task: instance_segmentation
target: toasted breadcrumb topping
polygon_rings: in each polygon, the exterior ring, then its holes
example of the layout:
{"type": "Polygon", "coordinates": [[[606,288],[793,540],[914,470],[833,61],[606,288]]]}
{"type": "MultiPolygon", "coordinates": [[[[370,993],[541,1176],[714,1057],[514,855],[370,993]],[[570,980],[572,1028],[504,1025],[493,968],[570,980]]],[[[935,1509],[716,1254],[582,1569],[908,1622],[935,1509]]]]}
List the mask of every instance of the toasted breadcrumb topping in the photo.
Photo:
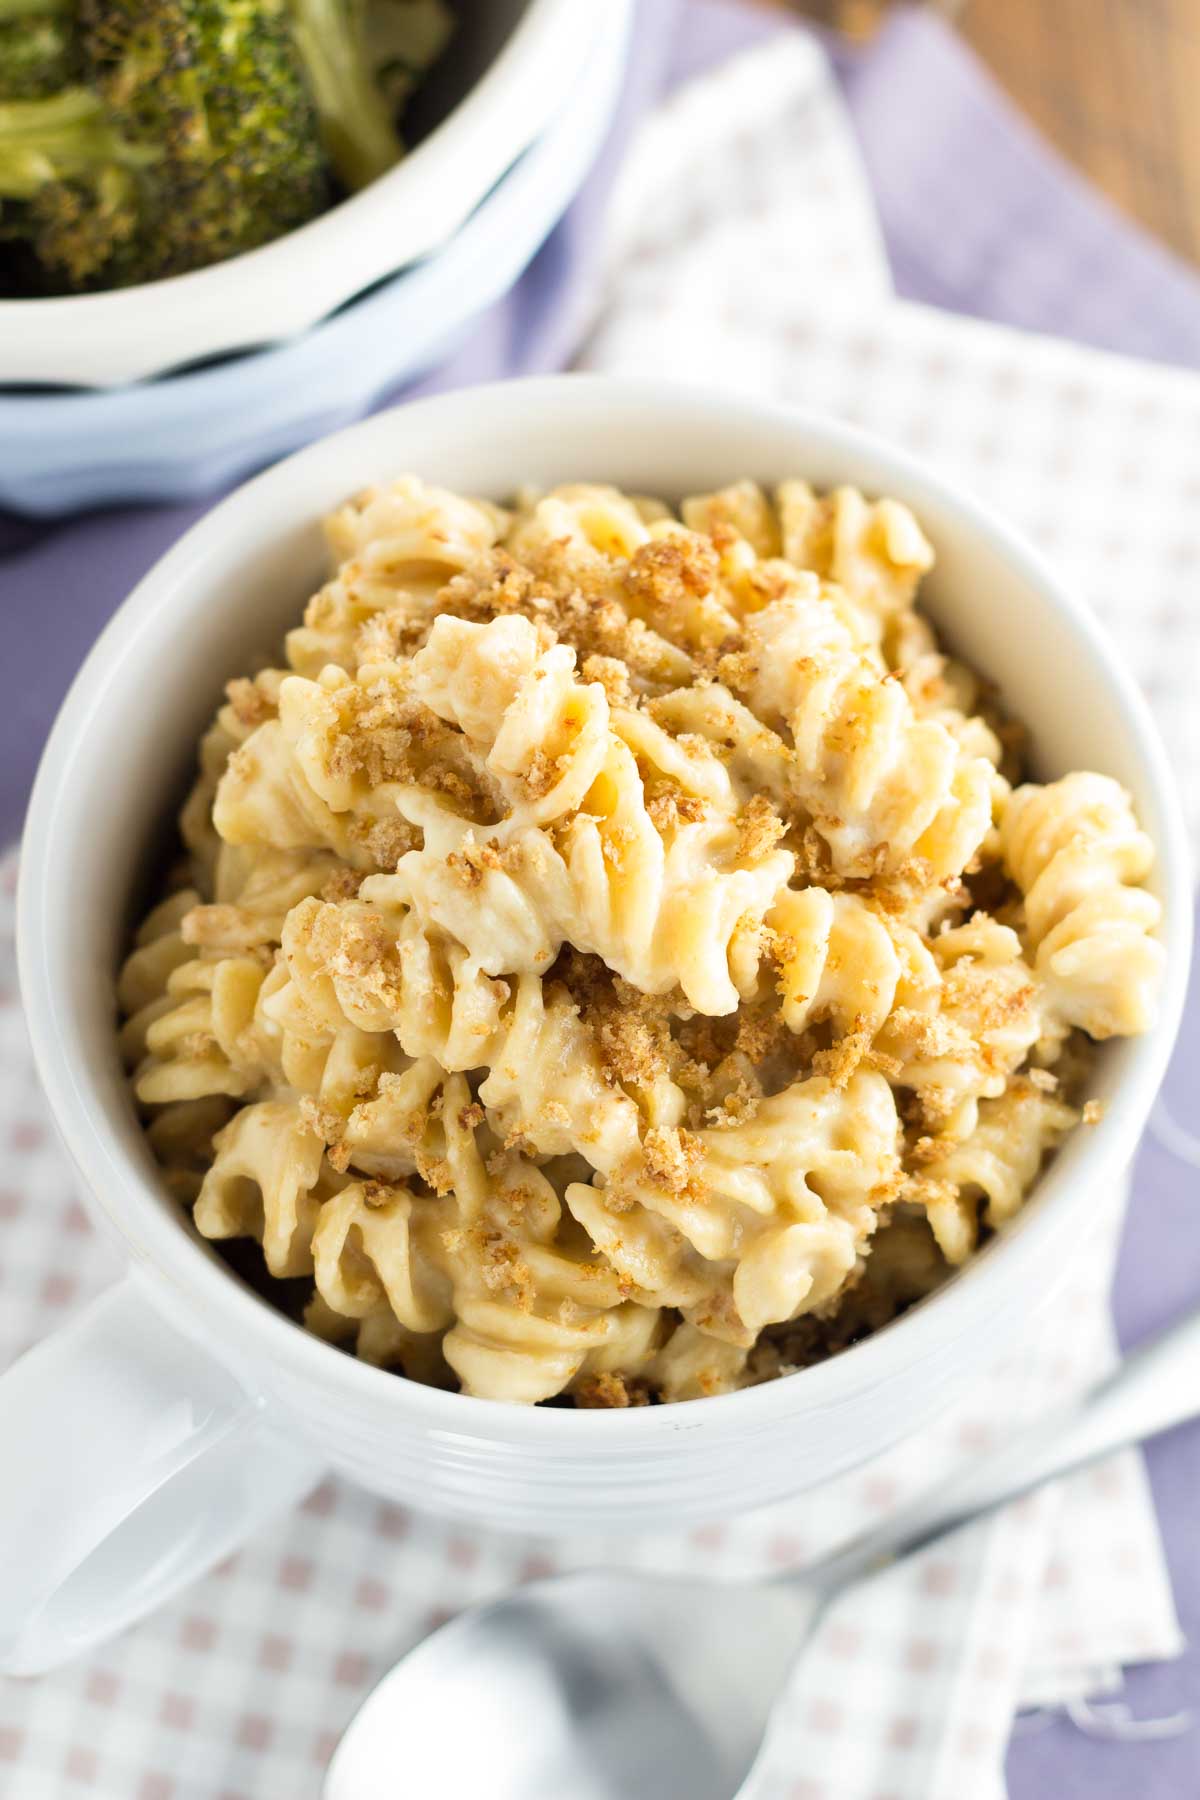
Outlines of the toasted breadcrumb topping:
{"type": "Polygon", "coordinates": [[[573,1390],[575,1405],[587,1409],[608,1409],[646,1406],[650,1401],[650,1391],[646,1382],[614,1372],[604,1371],[585,1378],[573,1390]]]}
{"type": "Polygon", "coordinates": [[[771,802],[765,795],[759,794],[752,797],[739,817],[737,845],[734,854],[736,862],[752,866],[764,859],[787,833],[788,827],[779,816],[771,802]]]}

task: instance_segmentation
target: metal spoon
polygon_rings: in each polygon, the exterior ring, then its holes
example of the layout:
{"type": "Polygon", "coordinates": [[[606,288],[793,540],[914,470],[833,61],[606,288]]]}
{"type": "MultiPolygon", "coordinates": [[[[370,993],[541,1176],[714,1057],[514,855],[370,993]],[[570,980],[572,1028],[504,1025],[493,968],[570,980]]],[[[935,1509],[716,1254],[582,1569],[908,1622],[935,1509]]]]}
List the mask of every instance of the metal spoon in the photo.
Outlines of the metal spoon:
{"type": "Polygon", "coordinates": [[[1135,1350],[1106,1380],[951,1483],[919,1500],[818,1565],[759,1584],[727,1585],[643,1572],[587,1571],[530,1584],[443,1626],[402,1659],[367,1698],[336,1751],[326,1777],[324,1800],[392,1800],[401,1791],[432,1800],[729,1800],[742,1789],[758,1756],[773,1708],[797,1657],[838,1593],[1010,1500],[1115,1450],[1200,1415],[1200,1315],[1199,1310],[1135,1350]]]}

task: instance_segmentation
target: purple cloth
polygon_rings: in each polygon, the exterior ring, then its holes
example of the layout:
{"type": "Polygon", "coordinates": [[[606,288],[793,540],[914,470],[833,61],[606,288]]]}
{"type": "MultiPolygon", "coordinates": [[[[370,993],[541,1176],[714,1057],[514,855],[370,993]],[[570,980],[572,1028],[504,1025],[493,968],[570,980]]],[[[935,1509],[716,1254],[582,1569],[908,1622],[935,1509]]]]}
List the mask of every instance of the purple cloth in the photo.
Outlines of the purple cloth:
{"type": "MultiPolygon", "coordinates": [[[[930,16],[902,11],[864,55],[835,49],[835,59],[868,166],[898,287],[911,298],[1171,363],[1200,368],[1200,283],[1186,268],[1117,214],[1043,145],[953,36],[930,16]]],[[[49,527],[0,517],[0,572],[5,650],[0,727],[0,844],[16,835],[40,745],[68,681],[105,620],[138,578],[205,505],[110,510],[49,527]]],[[[661,92],[780,28],[777,17],[718,0],[642,0],[626,95],[609,143],[584,191],[511,296],[488,315],[461,353],[415,392],[561,366],[571,355],[594,282],[601,211],[630,129],[661,92]]],[[[1149,1141],[1141,1152],[1117,1285],[1117,1324],[1126,1343],[1165,1321],[1200,1291],[1200,1222],[1193,1201],[1194,1176],[1149,1141]]],[[[1123,1746],[1091,1740],[1063,1721],[1013,1741],[1008,1770],[1012,1800],[1087,1793],[1091,1800],[1180,1800],[1200,1793],[1200,1725],[1180,1738],[1123,1746]]],[[[1200,1538],[1195,1525],[1200,1479],[1200,1429],[1180,1430],[1149,1448],[1148,1458],[1189,1652],[1175,1664],[1133,1672],[1126,1694],[1140,1716],[1160,1716],[1200,1705],[1200,1538]]],[[[1189,1073],[1200,1063],[1200,985],[1166,1091],[1186,1118],[1189,1073]]]]}

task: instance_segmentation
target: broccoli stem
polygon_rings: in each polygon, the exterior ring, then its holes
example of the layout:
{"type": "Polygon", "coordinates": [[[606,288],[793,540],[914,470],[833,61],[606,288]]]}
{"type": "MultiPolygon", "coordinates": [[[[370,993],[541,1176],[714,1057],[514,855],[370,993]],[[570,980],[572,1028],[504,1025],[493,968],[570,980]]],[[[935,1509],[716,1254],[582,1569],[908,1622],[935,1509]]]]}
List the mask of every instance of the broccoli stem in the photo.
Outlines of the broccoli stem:
{"type": "Polygon", "coordinates": [[[359,0],[292,0],[294,38],[306,69],[326,150],[339,181],[352,192],[363,188],[395,164],[403,154],[403,146],[396,129],[390,106],[377,84],[367,49],[364,10],[359,0]]]}
{"type": "Polygon", "coordinates": [[[97,181],[107,171],[137,169],[155,160],[157,152],[150,147],[130,144],[112,124],[106,108],[94,94],[84,88],[70,88],[48,98],[0,103],[0,198],[32,200],[47,183],[80,178],[97,181]]]}

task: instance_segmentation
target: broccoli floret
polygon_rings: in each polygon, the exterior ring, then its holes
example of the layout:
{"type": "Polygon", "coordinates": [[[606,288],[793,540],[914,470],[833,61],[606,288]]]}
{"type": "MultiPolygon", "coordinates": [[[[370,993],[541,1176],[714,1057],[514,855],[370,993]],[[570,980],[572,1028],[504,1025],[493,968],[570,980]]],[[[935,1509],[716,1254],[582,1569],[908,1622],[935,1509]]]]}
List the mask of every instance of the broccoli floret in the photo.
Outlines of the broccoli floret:
{"type": "Polygon", "coordinates": [[[121,134],[103,103],[86,88],[70,88],[43,100],[17,101],[0,105],[0,192],[9,197],[27,200],[35,198],[50,178],[103,177],[111,170],[130,171],[154,156],[153,151],[138,148],[121,134]]]}
{"type": "Polygon", "coordinates": [[[73,0],[0,0],[0,101],[32,99],[54,94],[72,83],[79,74],[73,0]]]}
{"type": "Polygon", "coordinates": [[[74,291],[134,284],[200,268],[269,241],[320,213],[342,190],[355,190],[379,176],[403,154],[394,116],[417,75],[441,48],[449,25],[441,0],[0,0],[0,290],[74,291]]]}
{"type": "Polygon", "coordinates": [[[302,55],[317,108],[321,131],[332,166],[342,185],[352,193],[371,183],[404,155],[392,107],[378,83],[368,35],[366,0],[292,0],[295,40],[302,55]]]}
{"type": "Polygon", "coordinates": [[[71,101],[69,129],[62,95],[0,110],[0,199],[19,202],[17,219],[5,212],[4,227],[24,238],[50,283],[70,289],[127,285],[193,270],[260,245],[315,216],[332,198],[314,107],[283,0],[79,0],[81,77],[94,110],[86,116],[81,92],[71,101]]]}
{"type": "Polygon", "coordinates": [[[158,146],[162,157],[145,186],[148,233],[139,234],[123,279],[144,280],[200,267],[262,244],[314,216],[330,202],[329,182],[313,106],[283,0],[83,0],[84,39],[95,85],[138,141],[158,146]]]}
{"type": "Polygon", "coordinates": [[[49,98],[0,104],[0,215],[4,236],[35,252],[41,269],[58,267],[74,285],[108,262],[136,229],[139,176],[155,153],[130,142],[117,128],[104,104],[86,88],[69,88],[49,98]]]}

